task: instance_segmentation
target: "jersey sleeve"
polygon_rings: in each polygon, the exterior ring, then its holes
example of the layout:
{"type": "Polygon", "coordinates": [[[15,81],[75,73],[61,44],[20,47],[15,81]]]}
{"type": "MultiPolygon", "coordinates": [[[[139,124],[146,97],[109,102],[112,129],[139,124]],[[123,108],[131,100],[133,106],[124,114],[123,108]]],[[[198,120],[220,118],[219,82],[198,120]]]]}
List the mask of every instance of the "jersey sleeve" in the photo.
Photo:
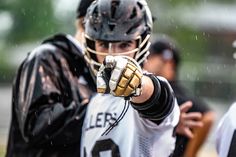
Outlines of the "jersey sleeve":
{"type": "Polygon", "coordinates": [[[30,54],[21,65],[18,71],[13,88],[13,105],[15,114],[23,137],[25,141],[33,145],[41,145],[45,146],[50,145],[64,145],[70,143],[77,142],[80,138],[81,127],[86,108],[86,105],[82,105],[80,95],[78,91],[77,80],[75,80],[71,72],[67,61],[60,51],[51,45],[45,44],[36,49],[32,52],[30,54]],[[54,51],[58,51],[56,56],[55,54],[54,51]]]}
{"type": "Polygon", "coordinates": [[[235,148],[236,142],[236,125],[235,120],[236,116],[235,115],[236,107],[236,103],[232,105],[227,113],[223,116],[218,125],[218,127],[216,133],[216,147],[219,157],[232,157],[236,156],[236,152],[235,148]]]}

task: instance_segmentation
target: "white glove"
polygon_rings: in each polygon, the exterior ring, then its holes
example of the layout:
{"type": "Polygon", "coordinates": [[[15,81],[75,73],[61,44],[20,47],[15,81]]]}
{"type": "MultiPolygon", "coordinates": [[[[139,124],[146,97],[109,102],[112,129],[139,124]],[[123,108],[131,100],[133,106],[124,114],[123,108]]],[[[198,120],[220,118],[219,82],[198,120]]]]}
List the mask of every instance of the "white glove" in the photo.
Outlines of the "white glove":
{"type": "Polygon", "coordinates": [[[141,83],[142,77],[143,75],[142,70],[138,63],[132,58],[125,56],[106,56],[104,63],[100,68],[97,74],[97,92],[100,93],[111,93],[115,96],[121,96],[125,97],[130,96],[137,96],[141,94],[141,83]]]}

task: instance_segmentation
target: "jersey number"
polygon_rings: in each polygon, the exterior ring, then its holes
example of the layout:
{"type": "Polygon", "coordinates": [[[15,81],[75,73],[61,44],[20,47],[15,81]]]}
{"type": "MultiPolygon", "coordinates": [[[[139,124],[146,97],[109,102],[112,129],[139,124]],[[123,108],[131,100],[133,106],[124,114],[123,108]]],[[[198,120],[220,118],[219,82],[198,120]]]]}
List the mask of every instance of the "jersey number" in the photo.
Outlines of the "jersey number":
{"type": "MultiPolygon", "coordinates": [[[[111,153],[111,157],[120,157],[120,153],[118,145],[117,145],[110,139],[104,139],[106,140],[101,140],[96,142],[92,150],[92,157],[100,157],[100,154],[98,153],[105,151],[109,151],[110,149],[111,153]]],[[[84,150],[85,154],[84,157],[86,157],[86,153],[87,155],[85,148],[84,150]]]]}

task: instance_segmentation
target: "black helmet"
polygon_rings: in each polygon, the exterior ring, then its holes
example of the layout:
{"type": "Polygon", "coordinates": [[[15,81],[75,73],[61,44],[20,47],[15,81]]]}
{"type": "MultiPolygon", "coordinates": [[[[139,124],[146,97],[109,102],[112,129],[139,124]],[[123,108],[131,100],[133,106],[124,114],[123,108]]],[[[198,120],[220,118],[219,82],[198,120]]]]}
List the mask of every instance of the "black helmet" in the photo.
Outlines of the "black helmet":
{"type": "Polygon", "coordinates": [[[79,3],[76,11],[77,17],[78,18],[84,17],[86,14],[87,9],[94,0],[80,0],[80,2],[79,3]]]}
{"type": "Polygon", "coordinates": [[[85,19],[85,36],[86,40],[85,45],[86,51],[86,55],[85,57],[92,69],[96,74],[96,71],[100,65],[97,61],[96,54],[105,55],[104,53],[96,51],[94,43],[97,40],[112,42],[126,41],[137,40],[138,45],[136,49],[131,52],[135,53],[134,58],[140,64],[145,60],[149,53],[148,49],[150,45],[149,40],[152,29],[152,16],[146,1],[144,0],[95,0],[90,6],[87,11],[85,19]]]}

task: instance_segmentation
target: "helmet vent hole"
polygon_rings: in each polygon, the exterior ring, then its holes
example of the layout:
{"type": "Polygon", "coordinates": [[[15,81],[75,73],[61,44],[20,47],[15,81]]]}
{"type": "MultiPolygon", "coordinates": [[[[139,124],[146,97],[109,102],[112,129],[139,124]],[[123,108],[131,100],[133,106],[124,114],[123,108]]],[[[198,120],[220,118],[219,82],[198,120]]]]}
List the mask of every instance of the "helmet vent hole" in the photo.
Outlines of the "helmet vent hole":
{"type": "Polygon", "coordinates": [[[110,31],[113,31],[115,27],[115,24],[109,24],[109,27],[110,31]]]}
{"type": "Polygon", "coordinates": [[[94,26],[94,31],[97,32],[97,30],[94,26]]]}
{"type": "Polygon", "coordinates": [[[120,1],[116,0],[113,0],[111,3],[111,18],[114,19],[115,17],[116,12],[117,8],[120,4],[120,1]]]}
{"type": "Polygon", "coordinates": [[[92,11],[93,18],[97,18],[98,16],[98,7],[96,6],[93,11],[93,13],[92,11]]]}
{"type": "Polygon", "coordinates": [[[134,26],[130,27],[126,33],[127,35],[130,34],[136,30],[136,28],[140,25],[132,25],[134,26]]]}
{"type": "Polygon", "coordinates": [[[130,15],[130,19],[132,19],[137,16],[137,11],[135,7],[132,11],[132,14],[130,15]]]}

